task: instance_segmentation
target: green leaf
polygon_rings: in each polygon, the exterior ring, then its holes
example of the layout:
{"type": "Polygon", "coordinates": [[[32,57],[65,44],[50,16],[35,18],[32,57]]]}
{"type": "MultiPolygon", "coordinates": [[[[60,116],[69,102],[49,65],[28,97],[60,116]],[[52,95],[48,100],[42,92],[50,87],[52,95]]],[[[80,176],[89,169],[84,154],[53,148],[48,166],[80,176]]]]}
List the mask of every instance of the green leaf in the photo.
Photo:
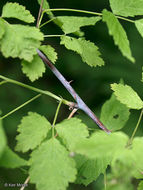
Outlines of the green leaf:
{"type": "MultiPolygon", "coordinates": [[[[46,69],[44,64],[43,62],[38,55],[34,55],[34,57],[32,61],[33,62],[22,61],[22,70],[25,75],[26,73],[26,75],[32,82],[36,80],[40,77],[42,77],[42,76],[46,69]]],[[[55,63],[55,62],[57,58],[57,54],[54,49],[55,48],[53,48],[49,45],[43,45],[42,47],[41,45],[39,49],[43,51],[48,58],[53,62],[51,63],[55,63]]]]}
{"type": "Polygon", "coordinates": [[[101,115],[100,119],[107,128],[112,131],[118,130],[124,127],[125,123],[128,121],[130,113],[128,108],[123,104],[119,102],[116,98],[114,94],[113,94],[110,99],[105,102],[103,106],[102,105],[101,115]]]}
{"type": "MultiPolygon", "coordinates": [[[[50,8],[49,4],[47,0],[43,0],[43,4],[42,9],[50,9],[50,8]]],[[[50,10],[46,12],[47,14],[53,17],[55,16],[53,14],[50,10]]],[[[41,0],[37,0],[39,5],[41,5],[41,0]]]]}
{"type": "Polygon", "coordinates": [[[137,20],[135,21],[135,25],[138,31],[143,38],[143,19],[139,19],[141,20],[137,20]]]}
{"type": "Polygon", "coordinates": [[[105,157],[98,159],[98,158],[94,160],[91,160],[82,155],[77,154],[74,158],[76,162],[76,166],[78,170],[76,182],[75,183],[79,184],[83,184],[87,186],[89,184],[95,180],[97,179],[100,174],[105,172],[106,169],[108,164],[109,164],[108,159],[105,157]]]}
{"type": "Polygon", "coordinates": [[[102,157],[106,157],[110,160],[107,161],[110,161],[113,156],[116,152],[118,150],[122,151],[124,148],[127,142],[128,138],[124,133],[120,132],[113,133],[109,134],[107,134],[103,131],[102,131],[94,133],[89,139],[87,139],[78,141],[75,146],[74,149],[75,152],[86,156],[91,159],[99,158],[102,157]]]}
{"type": "Polygon", "coordinates": [[[35,55],[32,61],[33,62],[22,61],[22,70],[24,74],[26,74],[27,77],[33,82],[39,78],[40,76],[41,78],[43,73],[44,73],[46,69],[44,64],[42,60],[40,59],[38,55],[35,55]]]}
{"type": "Polygon", "coordinates": [[[142,190],[143,188],[143,181],[139,181],[141,182],[139,184],[137,190],[142,190]]]}
{"type": "Polygon", "coordinates": [[[139,109],[143,108],[143,102],[138,95],[130,86],[121,84],[113,83],[115,84],[111,84],[111,88],[114,92],[115,95],[120,102],[124,104],[129,108],[134,109],[139,109]]]}
{"type": "Polygon", "coordinates": [[[34,27],[27,26],[23,25],[16,25],[18,24],[12,25],[5,22],[5,33],[3,36],[3,37],[0,42],[1,44],[1,50],[3,54],[7,59],[7,57],[11,57],[15,58],[18,57],[27,61],[32,61],[34,53],[35,54],[37,54],[36,49],[37,48],[40,46],[40,40],[43,40],[43,35],[39,30],[38,28],[34,27]]]}
{"type": "Polygon", "coordinates": [[[0,158],[4,150],[7,143],[6,137],[2,124],[2,120],[0,120],[0,158]]]}
{"type": "Polygon", "coordinates": [[[6,147],[4,151],[0,160],[0,167],[11,168],[17,168],[22,166],[26,166],[28,163],[28,162],[20,157],[7,146],[6,147]]]}
{"type": "Polygon", "coordinates": [[[36,183],[36,186],[38,190],[66,190],[66,186],[67,187],[69,182],[74,182],[76,175],[75,163],[73,159],[69,157],[67,150],[61,145],[57,139],[53,138],[43,143],[42,144],[39,148],[32,152],[30,161],[31,163],[30,174],[30,178],[32,183],[36,183]],[[41,174],[40,176],[38,175],[41,174]]]}
{"type": "Polygon", "coordinates": [[[5,32],[5,26],[4,21],[1,17],[0,20],[0,40],[2,38],[5,32]]]}
{"type": "Polygon", "coordinates": [[[109,34],[113,36],[114,42],[119,48],[123,55],[130,60],[130,61],[135,62],[134,58],[132,56],[130,48],[128,39],[125,31],[122,26],[118,20],[115,16],[115,15],[110,12],[106,10],[103,10],[103,21],[106,22],[109,32],[109,34]]]}
{"type": "Polygon", "coordinates": [[[57,59],[57,53],[56,53],[54,48],[52,46],[48,45],[43,45],[38,48],[42,51],[43,51],[43,52],[49,59],[52,63],[55,63],[57,59]]]}
{"type": "Polygon", "coordinates": [[[11,18],[15,18],[23,21],[28,23],[32,23],[36,20],[35,19],[31,14],[30,11],[26,10],[24,6],[20,5],[17,3],[6,3],[3,8],[2,13],[2,17],[11,18]]]}
{"type": "Polygon", "coordinates": [[[115,14],[127,17],[130,16],[143,15],[143,0],[110,0],[110,5],[113,12],[115,14]]]}
{"type": "Polygon", "coordinates": [[[58,16],[57,18],[61,23],[62,21],[62,25],[61,27],[64,33],[69,34],[67,33],[72,33],[80,30],[80,27],[91,25],[95,25],[100,19],[101,21],[101,17],[98,16],[94,17],[86,17],[70,16],[58,16]]]}
{"type": "Polygon", "coordinates": [[[71,120],[65,120],[59,124],[58,123],[55,127],[59,136],[61,137],[64,143],[70,151],[71,149],[72,151],[73,146],[75,145],[78,140],[81,140],[89,136],[88,131],[86,125],[82,123],[80,119],[74,118],[69,119],[71,120]]]}
{"type": "Polygon", "coordinates": [[[24,152],[28,151],[28,150],[36,148],[43,140],[47,135],[48,132],[51,127],[50,123],[48,121],[45,117],[38,114],[36,113],[30,112],[29,111],[28,116],[23,117],[22,121],[21,119],[21,123],[18,127],[18,130],[17,130],[20,134],[16,137],[17,141],[18,141],[16,146],[16,150],[24,152]]]}
{"type": "Polygon", "coordinates": [[[63,36],[62,35],[60,44],[63,44],[67,49],[72,50],[78,53],[82,58],[83,62],[86,62],[88,65],[93,66],[98,66],[96,65],[100,66],[104,65],[104,61],[103,60],[100,56],[100,52],[98,51],[98,47],[94,45],[94,43],[85,40],[80,38],[78,39],[71,37],[63,36]]]}

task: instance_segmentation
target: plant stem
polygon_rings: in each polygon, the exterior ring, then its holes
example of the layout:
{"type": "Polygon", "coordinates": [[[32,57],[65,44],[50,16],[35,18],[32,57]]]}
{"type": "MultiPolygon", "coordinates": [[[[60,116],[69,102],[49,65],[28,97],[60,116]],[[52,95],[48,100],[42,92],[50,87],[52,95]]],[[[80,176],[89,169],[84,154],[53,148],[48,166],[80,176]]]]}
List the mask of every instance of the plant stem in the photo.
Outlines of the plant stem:
{"type": "MultiPolygon", "coordinates": [[[[45,9],[43,12],[44,15],[45,12],[54,11],[65,11],[76,12],[88,14],[101,16],[104,14],[101,13],[89,11],[83,10],[74,9],[62,8],[59,8],[55,9],[45,9]]],[[[134,23],[134,21],[130,19],[125,18],[120,16],[115,15],[117,18],[130,22],[134,23]]],[[[41,15],[42,18],[44,16],[42,15],[41,15]]]]}
{"type": "Polygon", "coordinates": [[[1,85],[5,84],[6,83],[8,82],[4,80],[5,81],[1,81],[0,84],[1,85]]]}
{"type": "Polygon", "coordinates": [[[57,118],[62,102],[62,98],[58,105],[55,115],[52,126],[52,136],[54,139],[54,128],[57,118]]]}
{"type": "Polygon", "coordinates": [[[98,126],[99,127],[107,133],[108,133],[112,132],[106,128],[103,124],[97,117],[84,102],[72,87],[70,84],[58,70],[46,56],[38,49],[37,48],[37,52],[39,56],[43,61],[45,64],[53,73],[59,80],[68,91],[75,100],[77,102],[77,106],[74,108],[78,108],[85,112],[98,126]]]}
{"type": "Polygon", "coordinates": [[[66,35],[44,35],[44,37],[59,37],[64,36],[66,35]]]}
{"type": "Polygon", "coordinates": [[[135,128],[130,139],[129,140],[127,144],[128,146],[131,145],[134,137],[138,128],[142,118],[143,113],[143,109],[142,109],[137,123],[135,128]]]}
{"type": "Polygon", "coordinates": [[[13,113],[17,111],[23,107],[36,99],[42,95],[40,94],[39,94],[35,96],[21,105],[11,111],[4,115],[5,116],[0,117],[0,121],[1,120],[7,117],[13,113]]]}
{"type": "Polygon", "coordinates": [[[42,11],[43,4],[44,0],[41,0],[41,2],[38,15],[36,27],[39,28],[39,23],[42,11]]]}
{"type": "Polygon", "coordinates": [[[47,95],[59,101],[61,101],[61,99],[62,99],[62,102],[66,105],[71,106],[69,107],[74,107],[77,105],[73,102],[71,102],[67,100],[60,98],[61,97],[57,96],[54,94],[48,91],[42,90],[31,86],[17,81],[16,80],[10,79],[1,75],[0,74],[0,78],[10,83],[16,84],[17,85],[31,90],[37,92],[41,94],[47,95]]]}
{"type": "Polygon", "coordinates": [[[24,184],[25,185],[21,187],[20,190],[24,190],[26,186],[26,183],[27,185],[30,179],[30,176],[28,176],[25,181],[24,184]]]}
{"type": "Polygon", "coordinates": [[[52,18],[39,26],[39,28],[41,28],[55,19],[57,18],[55,17],[52,18]]]}

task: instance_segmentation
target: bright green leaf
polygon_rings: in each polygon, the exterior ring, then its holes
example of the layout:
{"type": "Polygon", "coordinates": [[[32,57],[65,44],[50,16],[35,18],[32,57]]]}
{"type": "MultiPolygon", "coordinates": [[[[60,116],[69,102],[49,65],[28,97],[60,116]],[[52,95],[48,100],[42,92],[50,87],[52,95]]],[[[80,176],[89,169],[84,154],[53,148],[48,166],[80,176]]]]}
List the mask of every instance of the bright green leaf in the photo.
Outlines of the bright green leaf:
{"type": "Polygon", "coordinates": [[[48,121],[45,117],[38,114],[36,113],[30,112],[29,111],[28,116],[23,117],[22,121],[21,119],[21,123],[18,127],[18,131],[20,134],[16,137],[17,141],[18,141],[16,146],[16,150],[24,152],[28,151],[28,150],[36,148],[43,140],[47,135],[48,132],[51,127],[50,123],[48,121]]]}
{"type": "Polygon", "coordinates": [[[27,26],[23,25],[13,25],[6,23],[5,24],[5,33],[3,36],[3,37],[0,42],[1,44],[1,50],[4,56],[7,57],[11,57],[15,58],[18,57],[27,61],[32,61],[33,57],[33,55],[37,53],[36,50],[40,45],[40,40],[43,40],[43,35],[39,30],[38,28],[34,27],[27,26]]]}
{"type": "Polygon", "coordinates": [[[69,34],[67,33],[72,33],[80,30],[80,27],[91,25],[95,25],[97,21],[98,22],[100,19],[101,21],[101,17],[97,16],[98,17],[85,17],[69,16],[58,16],[57,19],[62,22],[62,26],[61,27],[64,33],[69,34]]]}
{"type": "Polygon", "coordinates": [[[76,118],[72,118],[69,120],[65,120],[62,122],[56,125],[56,129],[58,134],[61,138],[68,148],[70,150],[72,150],[72,148],[76,143],[78,140],[86,138],[89,135],[88,132],[87,128],[85,124],[81,122],[81,120],[76,118]]]}
{"type": "Polygon", "coordinates": [[[100,66],[104,65],[104,61],[103,60],[100,56],[100,52],[98,51],[98,47],[94,45],[94,43],[85,40],[80,38],[78,39],[72,37],[62,36],[61,39],[61,44],[63,44],[67,49],[72,50],[78,53],[82,58],[83,62],[86,62],[88,65],[93,66],[98,66],[96,65],[100,66]]]}
{"type": "Polygon", "coordinates": [[[123,55],[131,61],[133,62],[135,61],[131,54],[131,52],[128,39],[125,31],[122,26],[118,20],[115,16],[115,15],[110,12],[106,10],[103,10],[103,21],[106,22],[109,32],[109,34],[113,36],[114,42],[119,48],[123,55]]]}
{"type": "Polygon", "coordinates": [[[114,94],[113,94],[110,99],[105,102],[103,106],[102,105],[101,115],[100,119],[107,128],[112,131],[118,130],[124,127],[125,123],[128,121],[130,113],[128,108],[123,104],[119,102],[116,98],[114,94]]]}
{"type": "Polygon", "coordinates": [[[74,158],[76,162],[76,166],[78,171],[77,175],[77,179],[75,183],[79,184],[83,184],[87,186],[89,184],[95,180],[96,180],[98,176],[102,173],[104,173],[106,169],[108,164],[109,164],[108,159],[105,157],[99,159],[99,158],[92,160],[91,160],[87,158],[82,155],[77,154],[74,158]]]}
{"type": "Polygon", "coordinates": [[[111,88],[114,92],[114,93],[117,98],[121,103],[126,105],[128,108],[135,109],[139,109],[143,108],[143,102],[138,95],[130,86],[121,84],[113,83],[115,84],[111,84],[111,88]]]}
{"type": "Polygon", "coordinates": [[[39,148],[32,152],[30,161],[31,163],[30,174],[30,178],[32,183],[36,183],[36,186],[38,190],[66,190],[66,186],[67,187],[69,182],[74,182],[76,175],[75,163],[73,159],[69,157],[67,150],[61,145],[57,139],[53,138],[43,143],[42,144],[39,148]],[[41,174],[40,176],[38,175],[41,174]]]}
{"type": "Polygon", "coordinates": [[[143,188],[143,181],[139,181],[141,182],[139,184],[137,190],[142,190],[143,188]]]}
{"type": "Polygon", "coordinates": [[[143,19],[139,19],[141,20],[137,20],[135,21],[135,25],[138,31],[143,38],[143,19]]]}
{"type": "Polygon", "coordinates": [[[28,163],[27,161],[20,157],[7,146],[6,147],[4,151],[0,160],[0,167],[11,168],[16,168],[27,165],[28,163]]]}
{"type": "Polygon", "coordinates": [[[108,134],[107,135],[104,131],[100,131],[93,134],[89,139],[81,140],[77,142],[74,148],[74,151],[77,153],[82,154],[86,156],[91,159],[99,158],[102,157],[106,157],[110,160],[107,161],[110,161],[113,156],[116,152],[118,150],[122,151],[124,148],[127,142],[128,138],[124,133],[119,132],[108,134]]]}
{"type": "Polygon", "coordinates": [[[34,57],[32,61],[33,62],[22,61],[22,70],[25,75],[26,73],[26,75],[32,82],[36,80],[40,77],[42,77],[42,75],[45,71],[45,69],[46,71],[45,66],[43,62],[39,57],[38,55],[34,55],[34,57]]]}
{"type": "Polygon", "coordinates": [[[2,38],[5,32],[5,26],[4,21],[1,17],[0,20],[0,40],[2,38]]]}
{"type": "Polygon", "coordinates": [[[130,16],[143,15],[143,0],[108,0],[110,1],[110,5],[113,12],[115,14],[127,17],[130,16]]]}
{"type": "Polygon", "coordinates": [[[49,59],[52,63],[55,63],[57,59],[57,53],[56,53],[54,48],[52,46],[48,45],[43,45],[38,48],[42,51],[43,51],[43,52],[49,59]]]}
{"type": "Polygon", "coordinates": [[[16,18],[25,22],[30,23],[34,22],[35,18],[31,15],[30,11],[26,10],[24,6],[20,5],[17,3],[6,3],[6,5],[4,5],[2,12],[2,17],[11,18],[16,18]]]}
{"type": "Polygon", "coordinates": [[[6,141],[6,137],[5,133],[3,129],[2,122],[2,120],[0,120],[0,158],[4,150],[7,143],[6,141]]]}

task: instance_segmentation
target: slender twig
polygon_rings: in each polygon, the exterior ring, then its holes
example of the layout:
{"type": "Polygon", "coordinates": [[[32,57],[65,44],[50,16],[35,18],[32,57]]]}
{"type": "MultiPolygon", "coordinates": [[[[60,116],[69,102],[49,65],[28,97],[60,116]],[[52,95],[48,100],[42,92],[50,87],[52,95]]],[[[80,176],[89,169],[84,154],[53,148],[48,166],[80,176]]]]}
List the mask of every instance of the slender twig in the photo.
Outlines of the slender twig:
{"type": "Polygon", "coordinates": [[[82,110],[98,125],[101,129],[108,133],[110,133],[110,132],[101,122],[97,117],[89,108],[79,96],[75,91],[70,84],[56,68],[42,52],[38,49],[37,48],[37,52],[39,56],[43,61],[46,65],[47,66],[49,67],[54,74],[60,81],[72,96],[74,98],[77,103],[77,105],[79,107],[75,107],[78,108],[82,110]]]}
{"type": "Polygon", "coordinates": [[[39,28],[39,23],[42,12],[42,9],[44,0],[41,0],[41,2],[38,15],[36,27],[39,28]]]}
{"type": "Polygon", "coordinates": [[[24,190],[30,179],[30,176],[28,176],[24,183],[24,184],[20,189],[20,190],[24,190]]]}
{"type": "Polygon", "coordinates": [[[61,98],[63,102],[63,104],[70,106],[68,107],[73,107],[73,108],[77,106],[76,103],[68,101],[69,100],[62,99],[61,97],[57,96],[54,94],[48,91],[42,90],[31,86],[17,81],[3,76],[1,75],[0,74],[0,78],[10,83],[16,84],[17,85],[31,90],[37,92],[41,94],[47,95],[59,101],[61,101],[61,98]]]}
{"type": "Polygon", "coordinates": [[[79,109],[76,108],[75,107],[69,115],[67,119],[70,119],[72,116],[73,118],[73,116],[77,111],[79,109]]]}
{"type": "Polygon", "coordinates": [[[5,116],[0,117],[0,121],[1,120],[7,117],[17,111],[23,107],[36,99],[42,95],[40,94],[39,94],[35,96],[21,105],[11,111],[4,115],[5,116]]]}
{"type": "Polygon", "coordinates": [[[135,128],[130,139],[129,140],[127,146],[130,146],[132,143],[134,137],[138,128],[142,118],[143,114],[143,109],[142,109],[137,123],[135,128]]]}
{"type": "Polygon", "coordinates": [[[44,35],[44,39],[46,37],[61,37],[66,35],[44,35]]]}
{"type": "Polygon", "coordinates": [[[55,17],[52,18],[39,26],[40,29],[42,27],[49,23],[55,19],[57,18],[55,17]]]}
{"type": "Polygon", "coordinates": [[[0,84],[1,85],[5,84],[6,83],[8,82],[4,80],[5,81],[1,81],[0,84]]]}

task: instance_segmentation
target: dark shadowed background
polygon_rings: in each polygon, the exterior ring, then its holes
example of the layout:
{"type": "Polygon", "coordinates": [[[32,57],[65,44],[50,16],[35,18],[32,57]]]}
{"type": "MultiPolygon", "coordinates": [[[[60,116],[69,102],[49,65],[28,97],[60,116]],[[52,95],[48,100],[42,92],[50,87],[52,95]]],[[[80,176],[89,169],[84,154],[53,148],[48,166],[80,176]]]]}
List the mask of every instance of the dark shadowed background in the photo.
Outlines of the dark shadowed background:
{"type": "MultiPolygon", "coordinates": [[[[72,85],[77,92],[92,110],[100,117],[101,107],[106,100],[110,98],[112,92],[110,88],[110,83],[118,82],[122,78],[126,84],[131,85],[143,100],[143,84],[141,81],[141,75],[143,55],[142,50],[143,40],[137,31],[134,25],[125,21],[121,21],[127,33],[130,43],[132,53],[136,60],[135,64],[131,63],[127,59],[123,57],[118,49],[114,44],[112,37],[109,34],[105,23],[99,22],[94,26],[83,27],[82,29],[85,33],[86,39],[92,41],[98,46],[103,58],[105,62],[105,66],[101,67],[90,67],[85,63],[82,62],[80,56],[71,51],[66,50],[64,47],[59,45],[60,40],[57,38],[46,38],[45,43],[53,46],[56,50],[58,54],[58,59],[56,63],[56,66],[60,71],[69,81],[73,80],[72,85]]],[[[50,91],[68,100],[73,100],[68,92],[56,78],[48,68],[43,77],[32,84],[27,77],[22,73],[20,60],[11,58],[5,59],[0,53],[0,74],[5,76],[34,86],[38,88],[50,91]]],[[[36,112],[47,117],[49,121],[52,122],[58,103],[53,99],[43,95],[43,96],[6,118],[3,122],[8,138],[8,145],[13,148],[16,143],[15,139],[17,126],[20,122],[21,118],[26,115],[28,111],[36,112]]],[[[6,84],[0,87],[0,107],[3,115],[20,105],[35,95],[34,92],[12,84],[6,84]]],[[[87,10],[91,11],[100,12],[105,8],[110,10],[109,3],[107,0],[90,0],[86,1],[80,0],[54,0],[49,2],[51,8],[70,8],[87,10]]],[[[13,170],[0,168],[0,184],[5,182],[12,183],[23,183],[27,176],[27,173],[21,169],[13,170]]],[[[17,1],[8,1],[11,2],[18,2],[23,5],[37,18],[39,7],[36,0],[21,0],[17,1]]],[[[131,111],[130,119],[122,130],[124,130],[129,136],[132,132],[139,116],[139,111],[131,111]]],[[[93,183],[87,187],[76,185],[72,185],[68,188],[71,190],[82,189],[80,190],[89,189],[103,189],[100,180],[102,180],[102,175],[98,181],[93,183]]],[[[57,26],[51,23],[42,28],[45,34],[62,34],[62,31],[57,26]]],[[[58,121],[60,121],[68,117],[70,112],[67,106],[63,105],[59,114],[58,121]]],[[[96,127],[96,125],[83,113],[80,110],[78,116],[90,127],[96,127]]],[[[54,15],[74,15],[87,16],[84,14],[70,12],[55,12],[54,15]]],[[[1,0],[0,5],[0,12],[3,6],[7,1],[1,0]]],[[[140,137],[143,133],[141,126],[137,133],[140,137]]],[[[35,186],[29,185],[27,189],[35,189],[35,186]]],[[[23,157],[28,158],[28,155],[19,154],[23,157]]],[[[49,19],[45,15],[44,20],[49,19]]],[[[0,185],[0,189],[4,189],[0,185]]],[[[5,188],[9,190],[13,188],[5,188]]],[[[143,122],[142,121],[140,127],[143,123],[143,122]]]]}

